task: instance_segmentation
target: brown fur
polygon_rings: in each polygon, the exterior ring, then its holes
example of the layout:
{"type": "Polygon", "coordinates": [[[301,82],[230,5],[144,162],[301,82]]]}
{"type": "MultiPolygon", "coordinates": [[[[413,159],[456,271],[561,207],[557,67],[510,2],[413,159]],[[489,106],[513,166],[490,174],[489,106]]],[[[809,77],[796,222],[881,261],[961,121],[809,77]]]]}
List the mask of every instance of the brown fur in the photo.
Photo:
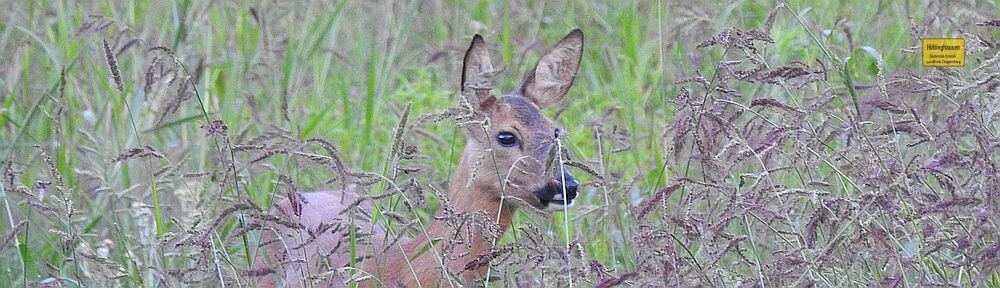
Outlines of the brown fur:
{"type": "MultiPolygon", "coordinates": [[[[510,95],[499,97],[492,96],[489,92],[493,67],[482,37],[476,35],[464,59],[462,87],[480,114],[488,118],[489,134],[478,127],[466,129],[469,139],[452,180],[447,196],[456,212],[483,215],[503,233],[509,227],[516,203],[521,202],[540,208],[543,203],[532,193],[556,181],[544,165],[555,142],[555,124],[539,110],[561,100],[571,85],[582,56],[583,34],[575,29],[545,55],[528,75],[522,89],[510,95]],[[495,140],[499,132],[513,133],[519,140],[514,147],[504,147],[495,140]],[[489,163],[473,176],[474,166],[485,152],[489,163]],[[521,201],[511,201],[509,196],[521,201]]],[[[480,256],[492,252],[494,239],[467,225],[462,225],[458,232],[444,221],[432,221],[424,234],[393,244],[378,225],[373,226],[363,217],[354,221],[359,231],[374,231],[370,251],[373,258],[364,259],[359,268],[375,278],[361,282],[361,287],[388,286],[419,287],[452,287],[460,283],[451,283],[442,268],[452,273],[458,273],[466,285],[483,277],[488,265],[465,267],[480,256]],[[471,235],[470,245],[456,245],[446,266],[441,268],[440,252],[450,239],[456,239],[456,235],[471,235]],[[433,248],[412,259],[415,254],[425,249],[433,239],[441,239],[433,248]]],[[[338,213],[359,197],[351,192],[315,192],[302,194],[301,217],[294,213],[292,202],[286,199],[277,204],[272,215],[303,225],[304,230],[281,226],[265,230],[261,237],[271,265],[260,256],[256,264],[258,270],[273,268],[287,286],[298,287],[309,283],[302,277],[347,266],[350,262],[347,251],[348,229],[337,230],[335,234],[321,228],[349,223],[347,216],[338,213]],[[316,259],[326,260],[324,267],[315,266],[316,259]],[[317,235],[315,241],[309,241],[311,235],[317,235]]],[[[342,287],[345,280],[335,277],[319,286],[342,287]]],[[[261,287],[275,287],[278,277],[269,276],[262,280],[261,287]]],[[[361,210],[371,212],[371,207],[363,206],[361,210]]]]}

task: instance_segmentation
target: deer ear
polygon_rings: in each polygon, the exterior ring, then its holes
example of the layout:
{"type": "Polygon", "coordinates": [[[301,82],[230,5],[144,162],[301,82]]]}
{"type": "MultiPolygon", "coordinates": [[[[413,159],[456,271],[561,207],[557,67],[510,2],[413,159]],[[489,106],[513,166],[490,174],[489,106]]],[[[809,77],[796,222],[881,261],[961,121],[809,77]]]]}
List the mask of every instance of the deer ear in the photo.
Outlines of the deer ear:
{"type": "Polygon", "coordinates": [[[466,52],[463,62],[460,91],[469,98],[475,108],[482,110],[493,103],[496,99],[490,93],[493,84],[490,77],[494,70],[489,54],[482,36],[477,34],[473,38],[472,42],[466,52]],[[472,93],[465,93],[470,90],[472,93]]]}
{"type": "Polygon", "coordinates": [[[555,45],[553,49],[540,58],[534,69],[527,75],[521,88],[521,93],[541,108],[547,107],[561,100],[572,85],[580,64],[583,51],[584,36],[580,29],[574,29],[555,45]]]}

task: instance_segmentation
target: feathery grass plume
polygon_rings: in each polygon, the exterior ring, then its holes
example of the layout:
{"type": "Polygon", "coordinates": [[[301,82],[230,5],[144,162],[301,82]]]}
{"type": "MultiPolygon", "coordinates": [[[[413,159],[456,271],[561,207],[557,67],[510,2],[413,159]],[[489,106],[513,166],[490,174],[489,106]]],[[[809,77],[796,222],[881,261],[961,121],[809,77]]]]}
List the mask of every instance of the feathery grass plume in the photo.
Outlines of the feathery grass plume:
{"type": "Polygon", "coordinates": [[[696,48],[704,48],[719,45],[726,47],[734,47],[742,49],[753,54],[757,54],[759,48],[753,43],[755,42],[774,43],[774,40],[768,35],[762,31],[755,29],[744,30],[733,27],[722,31],[715,35],[711,38],[699,44],[696,48]]]}
{"type": "Polygon", "coordinates": [[[391,162],[396,162],[398,157],[400,156],[402,152],[404,132],[408,131],[407,126],[407,122],[411,111],[413,106],[412,102],[408,102],[403,112],[392,138],[390,151],[389,158],[391,162]]]}
{"type": "MultiPolygon", "coordinates": [[[[185,102],[194,98],[195,94],[189,87],[190,83],[188,78],[191,76],[180,76],[181,81],[175,81],[173,77],[177,77],[177,68],[171,68],[174,70],[166,73],[172,73],[168,76],[170,81],[166,85],[176,82],[178,86],[175,97],[170,97],[167,99],[165,107],[161,108],[161,113],[159,114],[155,125],[161,125],[166,118],[177,113],[185,102]]],[[[151,80],[156,81],[152,79],[148,79],[147,81],[151,80]]]]}
{"type": "Polygon", "coordinates": [[[233,204],[219,212],[214,219],[203,226],[200,231],[192,231],[176,244],[175,243],[174,247],[193,246],[207,247],[211,246],[210,237],[217,228],[227,219],[233,214],[245,211],[258,211],[259,209],[250,204],[244,203],[236,203],[238,204],[233,204]]]}
{"type": "Polygon", "coordinates": [[[284,184],[288,185],[287,192],[287,199],[288,199],[292,209],[293,215],[300,217],[302,216],[302,206],[308,204],[308,201],[299,193],[299,189],[293,180],[289,176],[282,174],[278,175],[278,180],[284,184]]]}
{"type": "Polygon", "coordinates": [[[204,131],[204,136],[224,136],[228,135],[228,126],[221,120],[215,120],[207,124],[200,126],[204,131]]]}
{"type": "Polygon", "coordinates": [[[27,221],[22,220],[17,224],[9,230],[0,243],[0,251],[4,251],[11,242],[17,235],[21,233],[27,223],[27,221]]]}
{"type": "MultiPolygon", "coordinates": [[[[51,156],[39,145],[34,145],[34,148],[37,149],[43,160],[45,164],[50,177],[55,181],[55,188],[61,193],[65,193],[65,182],[62,176],[59,172],[55,163],[51,156]]],[[[68,200],[68,196],[63,198],[68,200]]]]}
{"type": "Polygon", "coordinates": [[[774,98],[758,98],[751,101],[750,107],[762,106],[763,107],[773,107],[786,110],[793,112],[800,113],[804,113],[804,111],[786,104],[782,103],[781,101],[774,98]]]}
{"type": "Polygon", "coordinates": [[[115,23],[115,21],[102,17],[98,15],[88,15],[87,20],[82,23],[71,35],[72,38],[76,38],[88,35],[93,33],[100,32],[104,30],[111,25],[115,23]]]}
{"type": "Polygon", "coordinates": [[[782,82],[794,80],[798,82],[795,86],[800,88],[807,84],[821,81],[827,79],[827,70],[822,66],[813,70],[802,62],[794,62],[792,65],[782,66],[774,68],[768,68],[764,65],[760,65],[750,70],[737,70],[731,71],[733,78],[751,83],[757,83],[778,84],[782,82]]]}
{"type": "Polygon", "coordinates": [[[145,158],[149,157],[162,159],[166,158],[153,147],[148,145],[143,147],[137,148],[130,148],[125,152],[120,154],[111,160],[111,163],[116,163],[124,161],[129,159],[136,158],[145,158]]]}
{"type": "Polygon", "coordinates": [[[681,184],[675,184],[668,187],[662,189],[647,200],[642,204],[639,205],[640,208],[636,214],[636,218],[640,220],[653,209],[655,205],[681,187],[681,184]]]}
{"type": "Polygon", "coordinates": [[[862,101],[862,103],[893,114],[905,114],[909,112],[901,108],[889,101],[880,97],[874,96],[866,99],[862,101]]]}
{"type": "Polygon", "coordinates": [[[340,155],[341,154],[335,145],[331,142],[325,139],[317,138],[309,138],[305,142],[315,144],[327,151],[328,157],[333,159],[329,166],[330,169],[335,171],[340,177],[340,181],[346,184],[348,181],[348,176],[358,176],[352,174],[345,165],[343,159],[340,155]]]}
{"type": "Polygon", "coordinates": [[[125,44],[119,45],[118,49],[115,51],[114,55],[116,59],[122,55],[125,51],[134,46],[139,45],[140,41],[139,39],[131,39],[127,41],[126,40],[125,44]]]}
{"type": "Polygon", "coordinates": [[[980,26],[995,27],[1000,27],[1000,19],[993,19],[989,20],[977,23],[976,25],[980,26]]]}
{"type": "Polygon", "coordinates": [[[118,65],[118,61],[109,44],[106,39],[103,40],[103,46],[105,51],[105,55],[108,63],[110,73],[118,91],[121,93],[125,93],[125,88],[118,65]]]}
{"type": "Polygon", "coordinates": [[[602,181],[606,180],[606,177],[601,173],[597,171],[592,167],[582,162],[575,161],[571,160],[567,160],[562,163],[566,166],[573,167],[577,168],[584,172],[593,176],[602,181]]]}
{"type": "Polygon", "coordinates": [[[515,248],[517,244],[508,244],[501,247],[491,249],[491,251],[487,251],[479,255],[474,259],[465,265],[464,271],[471,271],[487,265],[499,265],[499,263],[503,263],[503,261],[494,261],[502,256],[509,255],[515,248]]]}

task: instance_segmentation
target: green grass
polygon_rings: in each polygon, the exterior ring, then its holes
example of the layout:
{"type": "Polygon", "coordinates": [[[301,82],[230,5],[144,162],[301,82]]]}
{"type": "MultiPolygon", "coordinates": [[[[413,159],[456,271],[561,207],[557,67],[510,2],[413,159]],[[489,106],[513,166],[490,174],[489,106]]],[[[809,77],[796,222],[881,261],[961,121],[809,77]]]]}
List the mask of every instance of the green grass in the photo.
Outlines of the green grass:
{"type": "MultiPolygon", "coordinates": [[[[0,183],[3,206],[0,234],[14,236],[0,251],[0,287],[29,286],[61,279],[70,286],[157,286],[161,282],[185,284],[169,274],[188,267],[209,268],[197,285],[246,285],[254,281],[239,274],[255,256],[256,232],[238,235],[251,211],[228,214],[211,232],[210,247],[175,247],[189,229],[199,229],[243,198],[265,208],[285,194],[279,175],[288,175],[303,191],[337,189],[332,170],[280,153],[253,165],[261,149],[231,150],[257,137],[286,146],[316,137],[334,142],[348,167],[387,174],[392,135],[408,102],[413,104],[411,115],[422,115],[452,106],[456,102],[462,53],[474,33],[483,34],[503,68],[497,92],[514,90],[542,52],[571,29],[580,26],[586,35],[585,55],[573,89],[563,102],[546,112],[571,133],[564,140],[572,156],[607,177],[604,187],[587,186],[570,213],[543,219],[520,212],[501,244],[525,242],[524,228],[539,227],[552,247],[565,247],[564,232],[580,243],[582,254],[571,254],[575,285],[592,286],[606,278],[592,272],[589,260],[607,267],[610,277],[638,271],[631,284],[664,285],[661,281],[700,282],[708,286],[749,284],[780,285],[761,274],[782,242],[778,231],[803,229],[816,207],[809,200],[791,199],[786,206],[798,209],[789,221],[771,225],[744,213],[721,231],[751,237],[740,246],[751,262],[744,264],[737,253],[711,254],[728,242],[690,238],[665,215],[684,216],[685,210],[710,211],[715,202],[693,196],[705,191],[690,185],[664,198],[658,212],[641,221],[634,215],[644,202],[682,177],[702,180],[702,167],[685,155],[677,162],[667,130],[676,120],[674,99],[686,88],[695,100],[712,94],[675,81],[701,74],[710,81],[721,76],[717,63],[743,56],[719,46],[696,47],[727,27],[768,29],[773,42],[760,51],[761,60],[774,67],[801,63],[829,68],[828,78],[801,88],[740,82],[729,87],[746,97],[729,99],[746,106],[754,99],[773,98],[798,108],[826,90],[843,96],[875,90],[856,91],[855,86],[878,84],[878,75],[933,71],[920,66],[920,54],[903,51],[920,43],[911,33],[911,18],[928,37],[981,35],[996,41],[1000,30],[973,25],[1000,13],[995,2],[942,4],[922,1],[789,1],[781,9],[772,1],[724,1],[692,4],[655,1],[612,3],[597,1],[503,3],[495,1],[334,1],[330,3],[245,3],[241,1],[25,1],[8,3],[0,23],[0,171],[16,171],[0,183]],[[649,272],[650,239],[669,239],[689,278],[672,278],[649,272]],[[125,92],[118,92],[104,53],[103,40],[108,41],[121,72],[125,92]],[[111,161],[128,149],[151,146],[165,157],[111,161]],[[226,123],[228,137],[207,135],[204,126],[217,119],[226,123]],[[657,229],[671,233],[656,236],[644,234],[657,229]]],[[[902,275],[902,285],[919,286],[935,283],[1000,287],[996,264],[974,262],[977,252],[998,241],[993,219],[991,238],[973,239],[972,250],[936,253],[921,245],[918,257],[907,259],[850,261],[852,249],[864,249],[864,243],[837,250],[839,262],[803,273],[807,282],[827,286],[883,285],[886,276],[902,275]]],[[[445,188],[461,151],[463,134],[450,119],[421,127],[404,140],[425,156],[405,164],[422,168],[418,181],[445,188]]],[[[792,188],[808,188],[804,180],[830,174],[825,192],[856,201],[867,191],[857,174],[837,173],[853,161],[831,156],[844,149],[869,149],[869,144],[847,143],[836,138],[820,151],[829,161],[793,174],[776,174],[772,180],[792,188]]],[[[909,241],[923,242],[917,222],[901,224],[877,211],[857,214],[869,224],[903,232],[887,234],[902,252],[909,241]]],[[[907,138],[897,139],[896,153],[857,154],[883,156],[886,162],[937,155],[934,149],[906,150],[907,138]]],[[[928,123],[943,123],[965,95],[940,95],[928,123]]],[[[560,270],[560,255],[549,255],[533,275],[554,286],[567,280],[547,273],[560,270]]],[[[845,118],[866,108],[848,96],[831,99],[833,115],[845,118]]],[[[844,225],[820,232],[823,246],[833,236],[862,237],[867,226],[844,225]]],[[[756,173],[761,167],[750,160],[718,185],[734,185],[740,173],[756,173]]],[[[974,77],[998,73],[996,66],[972,73],[973,61],[964,68],[940,71],[974,77]]],[[[955,148],[982,152],[995,164],[998,154],[971,141],[955,148]]],[[[939,231],[969,230],[942,216],[934,226],[939,231]]],[[[410,215],[429,219],[439,204],[431,195],[429,207],[410,215]]],[[[493,275],[511,279],[519,265],[502,265],[493,275]]],[[[989,117],[981,123],[995,141],[999,124],[989,117]]],[[[831,114],[814,113],[801,120],[818,125],[831,114]]],[[[388,198],[381,207],[401,211],[400,199],[388,198]]],[[[822,253],[822,246],[801,251],[803,259],[822,253]]],[[[781,162],[801,169],[794,156],[784,155],[781,162]]],[[[854,126],[872,137],[878,126],[854,126]]],[[[584,184],[597,181],[586,173],[575,172],[584,184]]],[[[995,200],[977,204],[998,213],[995,200]]],[[[378,194],[385,186],[372,186],[361,193],[378,194]]],[[[936,178],[921,182],[940,191],[936,178]]],[[[979,94],[996,103],[996,91],[979,94]]],[[[920,209],[902,201],[904,209],[920,209]]]]}

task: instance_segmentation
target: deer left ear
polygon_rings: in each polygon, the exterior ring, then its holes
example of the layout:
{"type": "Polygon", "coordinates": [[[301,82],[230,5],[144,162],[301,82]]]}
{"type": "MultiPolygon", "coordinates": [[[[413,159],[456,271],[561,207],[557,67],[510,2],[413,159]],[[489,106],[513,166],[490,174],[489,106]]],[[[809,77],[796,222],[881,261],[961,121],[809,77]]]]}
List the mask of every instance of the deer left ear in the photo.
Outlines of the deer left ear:
{"type": "Polygon", "coordinates": [[[463,60],[463,64],[460,88],[463,94],[470,97],[473,105],[477,109],[484,110],[495,101],[495,97],[490,94],[490,89],[493,85],[490,75],[495,72],[485,43],[482,36],[477,34],[473,38],[472,42],[465,55],[463,60]],[[465,93],[467,90],[472,90],[472,93],[465,93]]]}
{"type": "Polygon", "coordinates": [[[584,36],[580,29],[575,29],[556,44],[554,48],[540,58],[534,69],[527,75],[521,88],[521,93],[541,108],[545,108],[561,100],[572,85],[580,65],[583,51],[584,36]]]}

